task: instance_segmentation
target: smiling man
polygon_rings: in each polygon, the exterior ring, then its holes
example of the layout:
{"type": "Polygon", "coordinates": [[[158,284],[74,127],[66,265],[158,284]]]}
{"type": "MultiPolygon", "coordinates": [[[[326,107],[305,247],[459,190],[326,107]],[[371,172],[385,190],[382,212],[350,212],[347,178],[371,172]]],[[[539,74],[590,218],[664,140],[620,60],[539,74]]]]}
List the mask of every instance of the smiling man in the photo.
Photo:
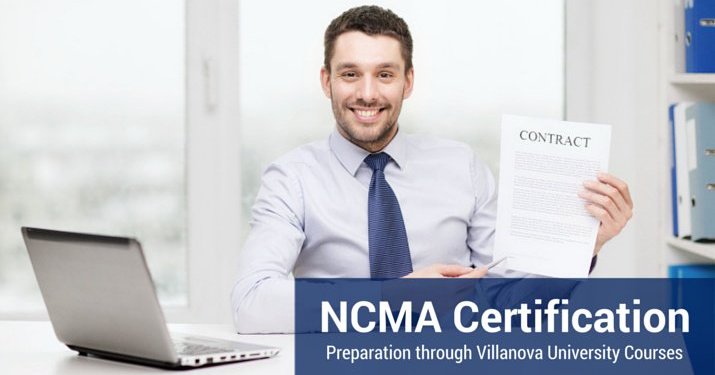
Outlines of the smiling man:
{"type": "MultiPolygon", "coordinates": [[[[236,328],[240,332],[293,332],[294,283],[291,276],[317,278],[482,277],[487,273],[483,266],[491,261],[496,217],[496,191],[494,178],[484,163],[463,143],[426,136],[404,134],[398,123],[403,102],[413,91],[412,40],[407,24],[391,11],[375,6],[362,6],[347,11],[331,22],[324,35],[325,59],[320,75],[323,92],[330,99],[337,129],[327,139],[302,146],[273,162],[264,173],[261,187],[252,210],[251,230],[240,257],[239,277],[232,294],[236,328]]],[[[593,181],[581,195],[590,203],[587,209],[602,222],[593,259],[605,242],[620,232],[630,218],[632,205],[627,185],[614,177],[605,174],[599,181],[593,181]]],[[[518,276],[502,272],[493,276],[518,276]]]]}
{"type": "Polygon", "coordinates": [[[348,31],[338,36],[333,45],[330,53],[331,61],[326,61],[321,71],[321,83],[326,96],[330,98],[339,134],[352,143],[370,152],[379,152],[393,139],[398,130],[397,122],[402,106],[402,101],[411,95],[414,72],[411,66],[407,66],[407,60],[401,54],[401,42],[393,37],[382,35],[369,35],[359,31],[348,31]]]}

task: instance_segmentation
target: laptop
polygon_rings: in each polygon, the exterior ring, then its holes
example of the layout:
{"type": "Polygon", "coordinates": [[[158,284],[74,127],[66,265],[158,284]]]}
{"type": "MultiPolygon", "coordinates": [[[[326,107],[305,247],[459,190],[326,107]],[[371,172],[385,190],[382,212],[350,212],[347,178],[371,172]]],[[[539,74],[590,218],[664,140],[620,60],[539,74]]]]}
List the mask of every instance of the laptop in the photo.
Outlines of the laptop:
{"type": "Polygon", "coordinates": [[[198,336],[169,333],[140,244],[136,239],[23,227],[22,232],[35,274],[57,338],[71,349],[81,354],[171,369],[181,369],[271,357],[279,352],[278,348],[198,336]]]}

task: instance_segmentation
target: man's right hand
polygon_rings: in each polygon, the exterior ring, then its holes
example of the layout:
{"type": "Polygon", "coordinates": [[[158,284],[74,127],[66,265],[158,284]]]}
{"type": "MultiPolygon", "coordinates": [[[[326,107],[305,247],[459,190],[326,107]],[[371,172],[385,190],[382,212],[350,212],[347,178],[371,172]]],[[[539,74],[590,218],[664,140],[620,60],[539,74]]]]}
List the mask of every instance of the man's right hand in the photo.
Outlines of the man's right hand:
{"type": "Polygon", "coordinates": [[[434,264],[432,265],[412,272],[403,278],[456,278],[454,277],[463,278],[483,278],[487,273],[487,267],[474,268],[457,265],[434,264]]]}

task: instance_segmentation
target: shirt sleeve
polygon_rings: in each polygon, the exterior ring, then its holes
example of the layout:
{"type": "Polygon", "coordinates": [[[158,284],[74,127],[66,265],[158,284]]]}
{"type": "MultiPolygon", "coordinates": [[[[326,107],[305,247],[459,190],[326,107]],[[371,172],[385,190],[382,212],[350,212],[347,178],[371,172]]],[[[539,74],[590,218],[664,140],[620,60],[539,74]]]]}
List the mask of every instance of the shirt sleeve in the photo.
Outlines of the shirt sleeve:
{"type": "Polygon", "coordinates": [[[250,232],[239,257],[238,276],[232,292],[232,303],[235,329],[240,333],[283,333],[294,332],[294,280],[291,274],[305,238],[303,227],[304,214],[302,191],[299,182],[285,166],[274,163],[267,168],[262,177],[261,186],[251,213],[250,232]]]}
{"type": "Polygon", "coordinates": [[[473,191],[474,189],[474,204],[469,223],[467,237],[467,244],[471,251],[470,260],[473,265],[478,267],[487,264],[492,261],[497,209],[497,194],[495,180],[489,168],[479,159],[474,154],[470,164],[470,169],[473,191]]]}
{"type": "MultiPolygon", "coordinates": [[[[484,266],[493,261],[493,249],[494,245],[497,211],[497,186],[493,175],[486,164],[473,154],[470,170],[474,192],[474,205],[470,220],[468,229],[467,244],[471,251],[470,260],[475,267],[484,266]]],[[[497,277],[520,278],[529,276],[523,272],[508,270],[502,267],[496,267],[489,271],[487,277],[497,277]]]]}

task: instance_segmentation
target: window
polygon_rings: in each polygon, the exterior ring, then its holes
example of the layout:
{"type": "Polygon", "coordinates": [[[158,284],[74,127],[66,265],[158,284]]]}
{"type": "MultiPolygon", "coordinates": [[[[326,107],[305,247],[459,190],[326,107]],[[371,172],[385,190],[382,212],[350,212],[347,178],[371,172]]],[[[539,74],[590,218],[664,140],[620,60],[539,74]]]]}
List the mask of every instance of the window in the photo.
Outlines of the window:
{"type": "Polygon", "coordinates": [[[3,52],[0,64],[0,250],[0,312],[41,311],[43,307],[20,232],[22,225],[138,237],[142,242],[163,305],[187,305],[187,248],[185,100],[185,2],[164,0],[94,1],[19,0],[0,3],[0,42],[3,52]]]}
{"type": "MultiPolygon", "coordinates": [[[[17,0],[0,2],[0,177],[0,316],[43,308],[20,234],[21,224],[138,237],[142,242],[162,301],[170,321],[230,322],[230,294],[241,238],[264,166],[279,155],[305,142],[325,138],[335,126],[330,106],[319,87],[319,69],[322,63],[322,37],[325,27],[338,13],[363,2],[319,0],[306,3],[286,1],[156,0],[100,2],[88,0],[17,0]]],[[[400,125],[409,132],[427,132],[469,142],[497,173],[499,121],[502,112],[560,118],[563,112],[564,27],[563,0],[448,1],[437,4],[412,1],[384,1],[378,3],[394,10],[409,23],[415,40],[416,87],[403,109],[400,125]]]]}

